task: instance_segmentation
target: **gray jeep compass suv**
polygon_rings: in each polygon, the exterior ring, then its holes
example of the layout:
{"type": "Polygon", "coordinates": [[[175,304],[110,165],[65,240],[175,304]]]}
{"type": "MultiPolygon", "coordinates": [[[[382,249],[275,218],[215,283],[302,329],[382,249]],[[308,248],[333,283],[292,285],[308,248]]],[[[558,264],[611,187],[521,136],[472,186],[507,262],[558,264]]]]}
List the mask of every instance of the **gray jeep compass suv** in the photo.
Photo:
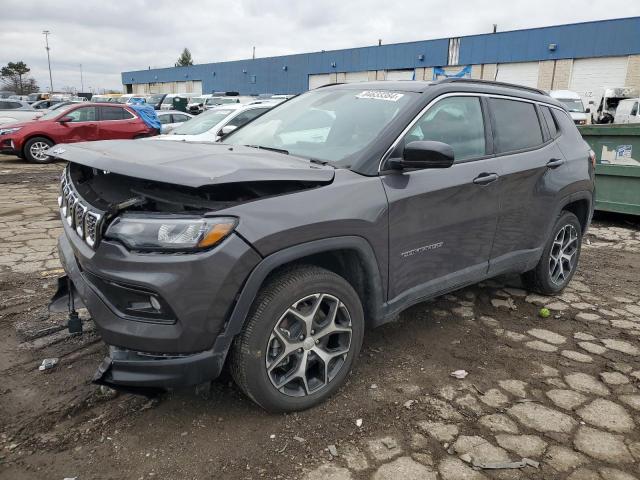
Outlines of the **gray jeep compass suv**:
{"type": "Polygon", "coordinates": [[[215,379],[227,363],[237,384],[252,400],[269,411],[294,411],[317,405],[340,387],[357,359],[365,331],[393,319],[401,310],[424,300],[503,273],[521,273],[527,288],[548,295],[561,292],[577,269],[582,237],[593,213],[594,157],[562,105],[539,90],[498,83],[456,79],[436,82],[378,82],[329,86],[308,92],[283,103],[214,144],[153,141],[107,141],[55,146],[49,153],[69,162],[61,179],[60,210],[65,230],[59,241],[60,258],[69,278],[60,284],[75,304],[86,306],[110,352],[96,373],[95,382],[128,389],[162,388],[192,385],[215,379]]]}

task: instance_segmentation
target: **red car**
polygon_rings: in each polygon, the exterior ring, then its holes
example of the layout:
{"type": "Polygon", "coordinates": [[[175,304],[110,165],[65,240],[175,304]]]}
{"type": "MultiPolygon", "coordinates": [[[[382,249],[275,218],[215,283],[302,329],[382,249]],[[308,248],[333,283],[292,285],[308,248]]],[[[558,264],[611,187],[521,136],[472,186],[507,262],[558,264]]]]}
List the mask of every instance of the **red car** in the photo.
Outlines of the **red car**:
{"type": "Polygon", "coordinates": [[[45,153],[48,148],[59,143],[71,143],[85,141],[120,139],[133,139],[157,134],[156,129],[149,128],[134,110],[126,105],[119,104],[109,105],[102,103],[82,103],[80,104],[71,104],[49,112],[36,120],[26,122],[0,126],[0,153],[12,154],[36,163],[46,163],[51,161],[50,157],[45,153]]]}

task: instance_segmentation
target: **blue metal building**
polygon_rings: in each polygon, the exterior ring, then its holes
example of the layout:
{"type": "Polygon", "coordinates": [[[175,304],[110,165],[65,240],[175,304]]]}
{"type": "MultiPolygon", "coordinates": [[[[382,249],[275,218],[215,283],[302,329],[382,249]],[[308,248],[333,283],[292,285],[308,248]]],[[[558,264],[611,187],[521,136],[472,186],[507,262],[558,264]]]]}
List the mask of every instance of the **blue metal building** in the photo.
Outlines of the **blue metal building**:
{"type": "Polygon", "coordinates": [[[640,17],[633,17],[477,35],[271,57],[194,65],[189,67],[176,67],[122,72],[122,82],[126,91],[133,93],[238,91],[242,94],[276,93],[283,94],[296,94],[324,83],[392,78],[430,79],[439,75],[467,75],[472,77],[500,79],[535,85],[542,88],[571,88],[572,82],[583,91],[588,93],[590,82],[596,85],[603,82],[640,84],[640,17]],[[614,72],[610,82],[605,69],[614,72]],[[588,65],[584,60],[598,60],[588,65]],[[615,65],[602,59],[613,59],[615,65]]]}

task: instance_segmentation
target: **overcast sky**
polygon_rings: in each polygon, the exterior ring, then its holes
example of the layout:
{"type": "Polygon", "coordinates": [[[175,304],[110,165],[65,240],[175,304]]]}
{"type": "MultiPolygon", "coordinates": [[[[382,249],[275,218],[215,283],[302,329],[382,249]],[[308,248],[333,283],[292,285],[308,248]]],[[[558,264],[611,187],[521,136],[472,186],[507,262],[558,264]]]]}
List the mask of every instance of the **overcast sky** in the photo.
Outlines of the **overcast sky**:
{"type": "Polygon", "coordinates": [[[640,15],[640,0],[504,0],[499,2],[424,0],[225,0],[156,0],[152,1],[138,0],[99,2],[88,0],[37,1],[33,0],[2,0],[0,19],[0,65],[12,61],[25,61],[43,90],[49,86],[46,55],[42,30],[48,29],[52,32],[49,38],[54,89],[59,90],[66,86],[80,88],[80,63],[83,67],[85,89],[121,88],[120,71],[172,66],[183,48],[188,46],[196,63],[249,58],[255,44],[257,57],[372,45],[380,38],[387,43],[466,35],[490,32],[496,22],[500,31],[640,15]]]}

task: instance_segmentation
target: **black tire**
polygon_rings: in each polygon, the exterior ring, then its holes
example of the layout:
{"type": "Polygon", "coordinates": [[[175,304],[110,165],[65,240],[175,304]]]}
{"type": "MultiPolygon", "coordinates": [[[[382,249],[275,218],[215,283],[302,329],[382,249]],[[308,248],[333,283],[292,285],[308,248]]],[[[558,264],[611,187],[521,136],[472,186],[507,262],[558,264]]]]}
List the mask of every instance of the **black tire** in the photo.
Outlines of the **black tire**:
{"type": "Polygon", "coordinates": [[[553,227],[551,235],[546,244],[542,255],[536,267],[522,275],[522,280],[526,288],[535,292],[546,295],[553,295],[559,293],[566,287],[577,270],[581,248],[582,238],[582,227],[576,215],[567,211],[563,211],[553,227]],[[559,272],[559,270],[551,266],[558,265],[554,258],[557,253],[559,246],[557,242],[558,237],[563,229],[567,233],[573,231],[576,233],[575,244],[575,254],[572,262],[568,263],[561,259],[560,262],[565,262],[557,267],[563,269],[567,265],[571,265],[569,271],[560,278],[554,278],[553,272],[559,272]]]}
{"type": "Polygon", "coordinates": [[[53,162],[54,158],[47,156],[43,157],[36,153],[38,147],[44,144],[48,146],[47,149],[55,144],[52,141],[46,138],[42,137],[33,137],[28,140],[25,144],[23,150],[24,158],[30,162],[44,164],[53,162]]]}
{"type": "MultiPolygon", "coordinates": [[[[307,265],[301,265],[284,270],[270,278],[260,291],[250,311],[243,332],[236,338],[232,347],[230,362],[231,370],[235,382],[245,394],[264,409],[271,412],[284,412],[305,410],[322,402],[332,395],[343,384],[359,354],[364,334],[364,316],[361,301],[352,286],[341,276],[319,267],[307,265]],[[318,293],[326,294],[328,301],[339,300],[349,314],[351,331],[349,344],[341,347],[347,351],[346,356],[327,362],[337,368],[335,375],[327,381],[328,376],[323,369],[324,383],[315,391],[308,391],[306,373],[304,385],[298,385],[304,392],[303,396],[294,396],[276,387],[267,371],[268,356],[273,351],[274,341],[278,342],[273,335],[277,324],[281,325],[286,313],[300,300],[318,293]]],[[[320,365],[319,358],[313,351],[314,347],[307,346],[293,352],[274,364],[288,366],[291,356],[298,363],[301,355],[309,355],[310,363],[304,363],[308,371],[313,371],[313,363],[320,365]]],[[[317,344],[325,326],[318,327],[317,337],[306,337],[317,344]]],[[[347,335],[342,332],[330,335],[347,335]]],[[[294,380],[286,386],[297,384],[294,380]]],[[[295,333],[293,341],[299,341],[295,333]]],[[[287,330],[291,332],[295,329],[291,327],[287,330]]]]}

